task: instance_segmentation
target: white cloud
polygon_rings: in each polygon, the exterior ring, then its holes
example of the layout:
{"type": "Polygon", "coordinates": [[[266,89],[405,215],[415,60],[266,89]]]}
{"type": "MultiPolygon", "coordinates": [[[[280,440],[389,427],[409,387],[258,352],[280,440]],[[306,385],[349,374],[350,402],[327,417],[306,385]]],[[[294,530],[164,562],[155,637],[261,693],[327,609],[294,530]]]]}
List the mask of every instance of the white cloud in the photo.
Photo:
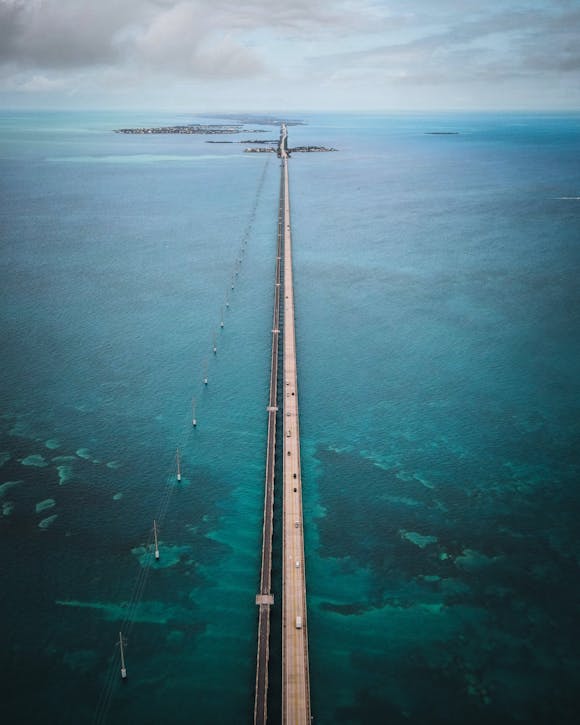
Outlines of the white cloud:
{"type": "Polygon", "coordinates": [[[214,17],[206,12],[198,4],[181,2],[158,14],[146,28],[136,35],[132,48],[133,60],[138,63],[145,63],[154,70],[178,72],[194,77],[217,78],[237,78],[259,73],[264,67],[257,52],[246,47],[231,33],[222,32],[214,17]]]}
{"type": "Polygon", "coordinates": [[[58,91],[63,91],[72,92],[68,81],[61,78],[50,78],[44,75],[37,74],[25,80],[18,86],[18,90],[26,92],[42,92],[42,93],[58,91]]]}
{"type": "MultiPolygon", "coordinates": [[[[71,93],[83,84],[95,97],[118,96],[125,87],[127,98],[140,93],[142,98],[171,95],[171,90],[224,104],[227,97],[247,99],[248,105],[292,102],[300,106],[300,97],[349,106],[366,96],[371,106],[404,90],[429,99],[428,86],[455,87],[463,98],[467,97],[466,86],[472,86],[474,97],[482,85],[526,79],[521,91],[528,94],[531,81],[539,87],[557,87],[568,106],[574,97],[580,103],[580,55],[576,49],[580,14],[576,0],[490,0],[484,4],[473,0],[341,0],[79,0],[0,0],[0,89],[21,89],[30,94],[71,93]]],[[[443,94],[436,102],[446,102],[443,94]]]]}

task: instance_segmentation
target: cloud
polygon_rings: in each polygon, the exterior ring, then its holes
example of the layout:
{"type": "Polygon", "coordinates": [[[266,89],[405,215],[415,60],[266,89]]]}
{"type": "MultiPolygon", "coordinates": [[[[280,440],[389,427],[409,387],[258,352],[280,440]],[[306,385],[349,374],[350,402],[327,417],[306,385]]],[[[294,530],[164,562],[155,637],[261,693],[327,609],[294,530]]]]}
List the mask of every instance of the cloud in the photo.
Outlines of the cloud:
{"type": "Polygon", "coordinates": [[[258,74],[264,67],[257,53],[241,44],[232,33],[224,33],[214,15],[209,14],[198,4],[182,2],[175,5],[158,14],[148,25],[135,35],[132,50],[134,60],[158,71],[168,71],[209,78],[227,77],[232,78],[258,74]]]}
{"type": "Polygon", "coordinates": [[[44,75],[33,75],[32,77],[25,80],[18,86],[19,90],[27,92],[40,92],[42,93],[58,91],[71,91],[68,82],[62,79],[57,79],[49,78],[44,75]]]}
{"type": "Polygon", "coordinates": [[[580,70],[580,49],[578,43],[578,39],[580,32],[580,9],[575,5],[572,10],[560,13],[551,17],[545,18],[543,22],[537,24],[522,40],[521,49],[522,65],[534,71],[544,71],[562,73],[576,72],[580,70]]]}
{"type": "Polygon", "coordinates": [[[440,24],[431,17],[425,21],[433,24],[429,31],[404,42],[394,42],[373,45],[362,50],[330,54],[313,58],[313,65],[333,71],[334,77],[360,81],[362,77],[371,82],[392,80],[407,83],[482,82],[554,72],[562,73],[579,71],[580,67],[580,52],[577,41],[580,24],[580,9],[566,9],[567,3],[555,3],[565,7],[554,12],[546,7],[540,10],[519,9],[490,12],[464,20],[453,17],[450,23],[441,29],[432,29],[440,24]]]}
{"type": "Polygon", "coordinates": [[[241,98],[286,99],[289,91],[323,101],[321,90],[347,106],[349,98],[374,97],[403,86],[429,98],[429,87],[456,87],[466,97],[470,85],[482,89],[505,81],[548,86],[556,79],[566,101],[580,100],[580,53],[577,41],[580,19],[578,0],[454,0],[379,0],[0,0],[0,88],[45,93],[90,88],[93,95],[117,94],[124,86],[127,95],[164,94],[173,87],[177,96],[184,88],[195,89],[197,97],[219,98],[235,89],[241,98]]]}
{"type": "Polygon", "coordinates": [[[228,73],[238,74],[236,62],[246,71],[256,72],[262,65],[256,51],[250,51],[243,39],[245,33],[263,29],[292,34],[305,32],[316,35],[360,25],[366,3],[337,2],[322,0],[313,3],[309,0],[247,0],[241,3],[237,0],[103,0],[0,0],[0,62],[21,67],[58,69],[75,68],[135,61],[143,61],[162,70],[169,68],[177,71],[207,73],[213,76],[228,73]],[[223,62],[223,68],[220,72],[215,65],[223,62]]]}
{"type": "Polygon", "coordinates": [[[122,4],[111,0],[100,0],[96,3],[73,0],[0,0],[0,60],[22,66],[52,68],[80,67],[113,62],[119,59],[122,50],[118,35],[139,6],[137,0],[123,0],[122,4]]]}

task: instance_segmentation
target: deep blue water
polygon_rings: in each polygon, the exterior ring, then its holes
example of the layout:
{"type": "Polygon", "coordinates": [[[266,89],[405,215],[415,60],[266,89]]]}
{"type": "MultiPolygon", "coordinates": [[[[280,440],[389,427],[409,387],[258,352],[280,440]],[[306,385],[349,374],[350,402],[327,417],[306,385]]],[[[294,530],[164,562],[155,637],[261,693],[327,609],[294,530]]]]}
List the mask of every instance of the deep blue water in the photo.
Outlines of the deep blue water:
{"type": "MultiPolygon", "coordinates": [[[[575,723],[580,682],[579,400],[580,116],[490,115],[307,116],[307,126],[290,127],[290,142],[334,145],[340,153],[294,155],[291,164],[312,700],[315,723],[575,723]]],[[[1,311],[0,534],[4,556],[0,597],[3,712],[5,722],[61,723],[98,722],[244,723],[252,717],[255,656],[269,359],[279,167],[274,156],[243,154],[241,145],[206,144],[203,136],[122,136],[113,128],[206,120],[168,114],[2,113],[0,117],[1,311]],[[126,632],[129,681],[121,687],[116,670],[118,629],[126,632]],[[154,517],[160,519],[162,562],[152,568],[146,550],[154,517]],[[230,279],[244,238],[248,246],[232,292],[230,279]],[[183,484],[175,485],[175,448],[182,450],[183,484]],[[228,291],[231,303],[220,331],[221,309],[228,291]],[[191,429],[192,395],[199,424],[191,429]]]]}

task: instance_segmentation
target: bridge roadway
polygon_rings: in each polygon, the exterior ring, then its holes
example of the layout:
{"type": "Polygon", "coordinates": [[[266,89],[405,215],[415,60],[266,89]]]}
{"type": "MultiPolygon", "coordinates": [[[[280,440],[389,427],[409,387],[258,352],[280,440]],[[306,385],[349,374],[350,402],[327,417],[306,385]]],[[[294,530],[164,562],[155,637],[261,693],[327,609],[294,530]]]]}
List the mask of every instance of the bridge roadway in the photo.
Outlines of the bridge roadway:
{"type": "Polygon", "coordinates": [[[282,655],[282,725],[311,725],[307,624],[305,571],[300,453],[298,396],[292,260],[292,244],[289,191],[287,141],[287,129],[285,123],[282,127],[279,151],[282,166],[283,226],[283,287],[284,301],[283,350],[283,548],[282,655]]]}
{"type": "Polygon", "coordinates": [[[284,300],[283,358],[284,389],[283,394],[283,541],[282,648],[282,725],[310,725],[310,702],[304,552],[298,409],[297,379],[289,192],[288,175],[287,128],[282,124],[278,154],[281,160],[281,175],[272,341],[270,388],[268,411],[268,425],[260,592],[256,597],[259,613],[254,715],[254,725],[265,725],[267,721],[268,673],[270,620],[270,608],[274,601],[271,591],[272,539],[277,415],[278,367],[281,305],[282,261],[284,300]]]}
{"type": "Polygon", "coordinates": [[[276,269],[275,273],[274,306],[272,328],[271,367],[268,413],[268,424],[263,529],[260,591],[256,598],[256,603],[259,607],[254,716],[254,725],[265,725],[267,720],[268,676],[270,619],[270,608],[274,601],[271,591],[272,545],[274,502],[275,456],[276,450],[278,375],[281,275],[283,228],[282,224],[283,182],[281,178],[280,189],[280,208],[278,224],[276,269]]]}

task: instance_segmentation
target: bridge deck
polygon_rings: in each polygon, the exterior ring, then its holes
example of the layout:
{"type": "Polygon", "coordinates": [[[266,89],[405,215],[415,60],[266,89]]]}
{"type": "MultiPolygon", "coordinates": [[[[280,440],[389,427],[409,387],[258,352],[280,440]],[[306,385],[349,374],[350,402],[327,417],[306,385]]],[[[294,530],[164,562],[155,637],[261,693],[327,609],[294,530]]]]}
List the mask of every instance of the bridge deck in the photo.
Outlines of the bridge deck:
{"type": "MultiPolygon", "coordinates": [[[[274,295],[274,306],[272,326],[271,366],[268,412],[268,426],[265,483],[263,531],[260,591],[256,598],[256,603],[259,607],[258,634],[254,712],[254,725],[265,725],[267,721],[268,674],[269,654],[270,608],[274,601],[271,591],[272,545],[274,501],[275,457],[276,449],[278,370],[281,280],[281,262],[283,233],[281,220],[279,218],[274,295]]],[[[281,204],[283,185],[281,180],[280,193],[281,204]]]]}
{"type": "Polygon", "coordinates": [[[283,124],[278,152],[281,159],[280,199],[272,339],[270,391],[268,410],[268,427],[261,576],[260,591],[256,598],[259,612],[254,718],[255,725],[265,725],[267,719],[268,673],[271,594],[272,538],[277,417],[278,359],[280,329],[282,260],[284,264],[283,282],[284,308],[283,343],[283,537],[282,654],[282,725],[310,725],[310,700],[302,501],[294,309],[287,143],[287,129],[283,124]]]}
{"type": "Polygon", "coordinates": [[[283,372],[283,609],[282,654],[282,725],[310,725],[310,702],[304,546],[300,452],[299,423],[292,259],[292,243],[288,176],[287,131],[283,125],[280,149],[283,184],[284,290],[283,372]]]}

